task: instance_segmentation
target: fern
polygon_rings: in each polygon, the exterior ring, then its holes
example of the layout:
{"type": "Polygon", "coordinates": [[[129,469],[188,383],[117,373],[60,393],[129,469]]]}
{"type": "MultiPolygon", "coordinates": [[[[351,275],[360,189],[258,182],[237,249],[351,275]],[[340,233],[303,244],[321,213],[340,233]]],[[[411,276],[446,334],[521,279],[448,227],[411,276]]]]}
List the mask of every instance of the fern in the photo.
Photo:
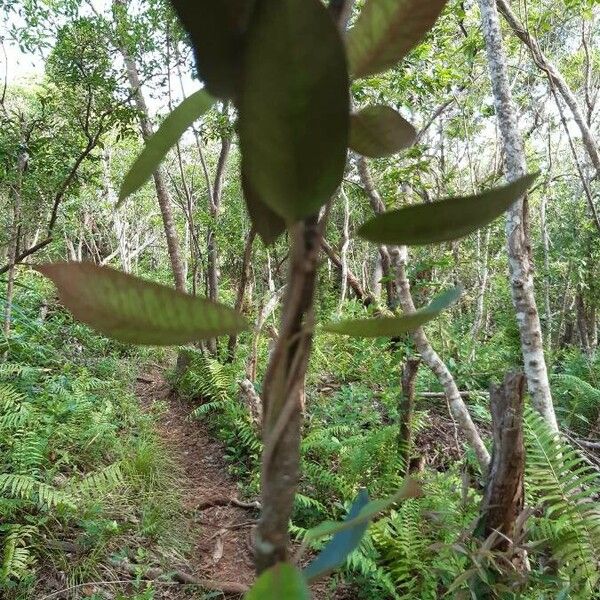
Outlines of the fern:
{"type": "Polygon", "coordinates": [[[123,474],[119,463],[115,463],[98,471],[88,474],[80,481],[75,484],[71,484],[68,489],[75,494],[80,494],[86,496],[91,496],[104,495],[123,484],[123,474]]]}
{"type": "Polygon", "coordinates": [[[34,561],[29,545],[33,536],[37,535],[37,528],[32,526],[28,526],[13,524],[8,525],[4,525],[0,527],[0,538],[3,542],[0,569],[0,583],[5,582],[11,578],[18,579],[25,575],[34,561]]]}
{"type": "Polygon", "coordinates": [[[600,390],[596,388],[586,381],[574,375],[568,374],[557,374],[552,377],[553,389],[557,404],[557,412],[564,424],[578,433],[584,435],[588,433],[600,413],[600,390]]]}
{"type": "Polygon", "coordinates": [[[526,475],[530,494],[535,503],[543,507],[545,512],[544,517],[538,521],[536,534],[550,544],[553,556],[559,561],[561,572],[568,578],[572,589],[584,594],[593,591],[600,580],[598,561],[600,554],[600,506],[591,499],[600,495],[600,479],[597,472],[587,465],[577,451],[551,430],[539,415],[529,408],[524,415],[528,458],[526,475]]]}
{"type": "Polygon", "coordinates": [[[65,506],[74,509],[76,508],[76,502],[74,497],[47,484],[38,481],[34,478],[30,476],[21,474],[6,474],[0,474],[0,493],[7,493],[16,498],[37,503],[42,506],[51,507],[65,506]]]}

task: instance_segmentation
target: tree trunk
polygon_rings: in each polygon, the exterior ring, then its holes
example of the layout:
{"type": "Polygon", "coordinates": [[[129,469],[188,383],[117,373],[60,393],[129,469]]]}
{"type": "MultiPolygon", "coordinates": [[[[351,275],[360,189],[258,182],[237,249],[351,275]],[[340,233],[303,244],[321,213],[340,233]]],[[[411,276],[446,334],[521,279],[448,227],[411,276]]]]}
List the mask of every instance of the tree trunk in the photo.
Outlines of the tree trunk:
{"type": "Polygon", "coordinates": [[[16,272],[16,265],[18,260],[20,249],[22,210],[22,191],[23,175],[27,166],[28,157],[25,151],[21,151],[17,159],[17,178],[15,183],[12,187],[13,195],[13,220],[11,230],[11,241],[8,253],[8,274],[4,314],[4,323],[3,332],[5,337],[9,336],[11,328],[12,310],[16,272]]]}
{"type": "Polygon", "coordinates": [[[259,573],[279,562],[287,561],[289,539],[288,526],[299,476],[303,389],[305,375],[312,345],[313,311],[313,300],[317,274],[321,235],[317,216],[294,225],[290,232],[292,243],[288,283],[283,309],[280,334],[269,362],[263,386],[263,428],[264,450],[262,458],[261,478],[262,510],[255,537],[255,554],[256,568],[259,573]]]}
{"type": "MultiPolygon", "coordinates": [[[[246,242],[242,265],[240,280],[238,287],[237,295],[235,305],[235,309],[238,313],[242,312],[247,285],[250,275],[252,256],[252,248],[256,236],[256,232],[253,227],[249,233],[246,242]]],[[[227,362],[232,362],[235,356],[235,352],[238,338],[237,334],[232,334],[229,338],[227,356],[227,362]]]]}
{"type": "Polygon", "coordinates": [[[477,293],[476,310],[471,333],[471,338],[472,348],[470,352],[469,360],[474,360],[479,336],[484,321],[485,303],[485,298],[489,276],[489,249],[491,233],[491,228],[488,227],[483,236],[483,243],[481,243],[481,232],[478,232],[478,238],[479,270],[478,275],[479,281],[479,285],[477,293]]]}
{"type": "MultiPolygon", "coordinates": [[[[506,226],[511,292],[519,329],[526,377],[534,406],[554,431],[558,429],[550,388],[544,353],[541,326],[534,294],[533,275],[530,253],[530,242],[526,224],[527,220],[527,197],[515,203],[508,213],[506,226]]],[[[526,165],[523,141],[518,129],[517,119],[508,78],[506,59],[495,0],[479,0],[483,29],[487,50],[489,70],[499,127],[503,141],[507,177],[510,182],[523,176],[526,171],[526,165]]]]}
{"type": "MultiPolygon", "coordinates": [[[[366,306],[368,306],[373,303],[373,297],[362,287],[361,283],[353,272],[348,267],[346,270],[346,282],[357,298],[366,306]]],[[[326,240],[322,239],[321,244],[322,248],[332,264],[342,272],[342,261],[340,257],[326,240]]]]}
{"type": "MultiPolygon", "coordinates": [[[[160,166],[153,175],[157,198],[161,212],[166,239],[168,252],[175,282],[175,286],[178,291],[185,292],[186,288],[185,272],[181,253],[181,249],[173,216],[171,199],[163,170],[160,166]]],[[[134,60],[123,43],[119,42],[119,49],[123,57],[130,86],[132,90],[134,101],[139,114],[139,120],[143,140],[146,141],[152,136],[153,132],[148,109],[143,94],[138,71],[134,60]]],[[[115,6],[120,7],[126,15],[128,0],[113,0],[115,6]]],[[[121,13],[120,9],[117,14],[121,13]]]]}
{"type": "Polygon", "coordinates": [[[350,235],[349,231],[350,221],[350,209],[348,196],[342,188],[341,194],[344,205],[344,217],[342,237],[342,243],[340,251],[341,269],[341,287],[340,298],[338,306],[338,314],[341,314],[346,297],[348,285],[348,274],[349,270],[348,263],[348,250],[350,242],[350,235]]]}
{"type": "Polygon", "coordinates": [[[417,358],[408,358],[405,363],[402,371],[401,384],[402,394],[399,409],[399,423],[398,440],[399,451],[405,468],[405,472],[408,473],[413,442],[412,424],[414,417],[415,393],[415,384],[421,360],[417,358]]]}
{"type": "Polygon", "coordinates": [[[516,521],[524,506],[524,479],[525,453],[523,431],[524,388],[525,382],[524,375],[511,373],[505,377],[503,384],[492,387],[490,391],[490,403],[494,444],[490,468],[481,509],[481,537],[486,538],[496,531],[507,537],[499,537],[495,548],[505,549],[514,538],[516,521]]]}
{"type": "Polygon", "coordinates": [[[553,318],[551,308],[550,291],[551,293],[550,264],[550,244],[547,223],[547,194],[544,192],[540,205],[540,224],[544,262],[544,307],[546,331],[546,340],[549,345],[551,341],[553,332],[553,318]]]}
{"type": "MultiPolygon", "coordinates": [[[[423,328],[421,326],[411,334],[423,361],[431,370],[437,378],[444,390],[452,416],[456,421],[461,432],[474,450],[482,472],[486,472],[490,461],[490,457],[477,428],[473,422],[454,379],[450,371],[439,355],[433,348],[428,339],[423,328]]],[[[407,314],[415,313],[416,309],[412,297],[406,270],[408,259],[408,251],[406,247],[400,247],[397,254],[396,267],[397,279],[400,295],[400,300],[403,311],[407,314]]]]}
{"type": "Polygon", "coordinates": [[[590,334],[589,336],[587,313],[583,296],[583,292],[581,289],[577,292],[575,301],[576,307],[576,319],[580,341],[581,350],[589,356],[591,353],[590,334]]]}
{"type": "Polygon", "coordinates": [[[522,538],[522,519],[519,518],[522,513],[524,505],[524,487],[525,453],[523,429],[523,416],[525,379],[523,375],[511,373],[506,376],[502,385],[492,386],[490,393],[490,403],[494,443],[490,468],[480,511],[481,515],[476,530],[476,535],[482,540],[488,551],[504,552],[512,565],[503,567],[500,560],[491,568],[487,569],[489,577],[485,583],[478,576],[474,582],[474,598],[492,598],[491,588],[494,582],[503,577],[503,569],[510,578],[518,559],[522,566],[525,558],[524,553],[514,547],[515,542],[522,538]]]}
{"type": "MultiPolygon", "coordinates": [[[[437,378],[444,390],[452,416],[457,422],[462,433],[474,450],[483,473],[487,470],[490,458],[487,450],[463,400],[453,377],[446,365],[430,344],[422,326],[412,333],[412,337],[424,363],[428,366],[437,378]]],[[[395,270],[395,288],[399,295],[399,301],[402,309],[407,315],[416,311],[406,270],[408,261],[408,251],[406,247],[384,248],[395,270]]],[[[385,212],[385,206],[375,186],[365,160],[361,159],[360,175],[373,207],[376,213],[385,212]]]]}

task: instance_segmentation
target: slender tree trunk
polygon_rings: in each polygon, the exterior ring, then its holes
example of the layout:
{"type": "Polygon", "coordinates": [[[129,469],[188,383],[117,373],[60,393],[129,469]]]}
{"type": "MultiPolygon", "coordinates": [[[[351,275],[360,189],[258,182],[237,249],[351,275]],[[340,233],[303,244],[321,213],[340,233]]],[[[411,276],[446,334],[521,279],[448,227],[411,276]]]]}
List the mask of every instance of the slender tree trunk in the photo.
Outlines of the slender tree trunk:
{"type": "MultiPolygon", "coordinates": [[[[161,212],[166,239],[168,252],[175,282],[176,290],[186,292],[186,284],[184,266],[181,253],[181,248],[173,216],[172,203],[163,169],[159,167],[153,175],[157,198],[161,212]]],[[[124,44],[119,43],[119,49],[123,57],[130,86],[132,90],[136,107],[139,113],[139,119],[142,136],[145,142],[152,136],[153,131],[136,64],[124,44]]],[[[113,0],[114,5],[122,9],[116,13],[127,12],[128,0],[113,0]]]]}
{"type": "Polygon", "coordinates": [[[473,324],[471,332],[471,339],[472,347],[469,359],[472,361],[475,357],[477,343],[484,319],[485,305],[485,297],[487,289],[489,276],[489,249],[491,233],[491,228],[488,227],[483,236],[483,243],[481,243],[481,232],[478,232],[479,262],[479,285],[477,293],[476,310],[473,324]]]}
{"type": "Polygon", "coordinates": [[[540,205],[540,224],[544,261],[544,306],[546,330],[545,334],[547,342],[550,343],[552,339],[553,329],[553,318],[551,308],[551,303],[550,294],[551,290],[550,267],[550,244],[547,223],[547,196],[544,192],[540,205]]]}
{"type": "MultiPolygon", "coordinates": [[[[373,303],[373,298],[363,287],[361,283],[353,272],[347,266],[346,271],[346,284],[354,293],[357,298],[366,306],[368,306],[373,303]]],[[[321,244],[322,248],[332,264],[342,272],[342,259],[325,239],[322,239],[321,244]]]]}
{"type": "MultiPolygon", "coordinates": [[[[430,368],[444,389],[451,413],[457,423],[460,430],[473,449],[484,474],[489,466],[490,456],[462,398],[453,376],[437,352],[433,348],[426,335],[424,329],[421,327],[413,332],[412,337],[424,363],[430,368]]],[[[408,259],[408,251],[406,247],[399,247],[397,254],[396,269],[401,305],[404,312],[408,314],[414,313],[416,309],[412,298],[410,286],[406,271],[408,259]]]]}
{"type": "Polygon", "coordinates": [[[262,513],[256,530],[255,543],[256,568],[259,573],[277,563],[288,559],[288,526],[299,476],[302,405],[305,375],[312,345],[313,309],[313,299],[316,282],[321,235],[317,216],[293,226],[290,232],[292,243],[288,281],[283,309],[280,334],[270,360],[263,386],[263,437],[265,445],[262,460],[261,477],[262,513]]]}
{"type": "Polygon", "coordinates": [[[583,290],[580,288],[577,293],[575,302],[576,306],[576,319],[580,341],[581,349],[585,354],[589,355],[591,354],[590,335],[589,337],[587,314],[583,294],[583,290]]]}
{"type": "Polygon", "coordinates": [[[347,283],[349,267],[348,266],[348,250],[350,242],[350,235],[349,231],[350,221],[350,209],[348,196],[342,188],[341,194],[344,206],[344,216],[342,236],[342,243],[340,251],[341,269],[341,287],[340,298],[338,306],[338,314],[341,314],[344,302],[346,298],[348,283],[347,283]]]}
{"type": "Polygon", "coordinates": [[[22,187],[23,177],[27,164],[27,154],[23,151],[19,153],[17,161],[17,179],[13,187],[13,220],[11,230],[11,241],[8,253],[8,271],[4,315],[4,325],[3,330],[5,337],[9,336],[11,329],[12,309],[16,271],[16,265],[18,260],[20,248],[22,209],[22,187]]]}
{"type": "MultiPolygon", "coordinates": [[[[558,429],[550,388],[544,353],[541,326],[534,293],[529,234],[527,230],[527,201],[526,197],[515,203],[508,213],[506,225],[511,292],[520,334],[525,373],[534,405],[553,430],[558,429]]],[[[506,59],[495,0],[479,0],[484,35],[486,43],[489,69],[500,132],[503,140],[507,177],[510,182],[526,174],[526,162],[523,141],[518,128],[516,112],[509,84],[506,59]]]]}
{"type": "MultiPolygon", "coordinates": [[[[235,305],[235,309],[238,313],[242,312],[246,290],[250,275],[252,256],[252,248],[256,236],[256,232],[253,227],[249,233],[246,242],[242,264],[240,280],[238,287],[237,295],[235,305]]],[[[228,345],[227,362],[232,362],[235,356],[235,352],[238,338],[236,334],[232,334],[229,338],[228,345]]]]}
{"type": "Polygon", "coordinates": [[[14,293],[14,288],[16,273],[16,264],[19,252],[20,227],[21,229],[20,191],[15,191],[15,203],[13,209],[13,223],[11,229],[11,243],[9,249],[9,267],[7,277],[7,283],[4,312],[4,323],[3,332],[5,337],[9,337],[11,329],[12,308],[14,293]]]}
{"type": "MultiPolygon", "coordinates": [[[[462,433],[474,450],[483,472],[487,470],[490,458],[489,454],[462,398],[452,374],[430,343],[422,327],[411,334],[423,361],[438,379],[444,390],[452,416],[458,424],[462,433]]],[[[408,249],[404,246],[385,249],[395,270],[395,282],[399,297],[400,306],[405,313],[409,314],[416,311],[406,270],[408,261],[408,249]]],[[[377,213],[385,212],[385,206],[374,184],[366,162],[361,158],[362,163],[360,172],[364,187],[370,197],[371,204],[377,213]]]]}
{"type": "Polygon", "coordinates": [[[405,472],[408,473],[413,443],[413,434],[412,425],[414,417],[415,393],[415,383],[421,361],[419,358],[408,358],[405,363],[402,371],[401,384],[402,394],[399,409],[399,422],[398,441],[399,451],[405,467],[405,472]]]}

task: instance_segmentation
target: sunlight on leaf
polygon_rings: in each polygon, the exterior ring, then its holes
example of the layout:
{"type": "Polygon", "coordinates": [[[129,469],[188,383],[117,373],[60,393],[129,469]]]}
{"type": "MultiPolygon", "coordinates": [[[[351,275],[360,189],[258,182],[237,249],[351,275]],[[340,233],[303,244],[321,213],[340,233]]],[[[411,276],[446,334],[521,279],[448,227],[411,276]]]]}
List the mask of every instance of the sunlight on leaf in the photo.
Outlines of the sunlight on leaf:
{"type": "Polygon", "coordinates": [[[156,133],[147,141],[141,153],[127,174],[120,190],[118,208],[126,198],[142,187],[152,176],[170,149],[174,146],[189,127],[213,105],[215,100],[202,89],[186,99],[166,117],[156,133]]]}
{"type": "Polygon", "coordinates": [[[422,245],[459,239],[488,224],[503,214],[515,202],[523,196],[536,178],[537,174],[524,177],[508,185],[472,196],[453,198],[425,204],[415,205],[381,214],[363,225],[358,232],[359,236],[371,242],[394,245],[422,245]]]}
{"type": "Polygon", "coordinates": [[[233,310],[205,299],[190,296],[161,285],[119,272],[107,267],[100,267],[90,263],[55,263],[37,266],[36,270],[52,280],[57,286],[62,303],[72,312],[75,317],[105,335],[121,342],[148,345],[176,345],[226,334],[238,333],[249,328],[245,319],[233,310]]]}
{"type": "Polygon", "coordinates": [[[348,33],[348,54],[352,78],[359,78],[375,74],[393,67],[401,60],[420,42],[435,23],[447,0],[367,0],[355,26],[348,33]]]}
{"type": "Polygon", "coordinates": [[[428,322],[434,319],[444,310],[456,302],[462,294],[462,288],[456,287],[435,298],[429,305],[411,314],[395,317],[383,317],[367,319],[356,319],[326,324],[323,328],[326,332],[360,338],[393,337],[399,336],[417,329],[428,322]]]}

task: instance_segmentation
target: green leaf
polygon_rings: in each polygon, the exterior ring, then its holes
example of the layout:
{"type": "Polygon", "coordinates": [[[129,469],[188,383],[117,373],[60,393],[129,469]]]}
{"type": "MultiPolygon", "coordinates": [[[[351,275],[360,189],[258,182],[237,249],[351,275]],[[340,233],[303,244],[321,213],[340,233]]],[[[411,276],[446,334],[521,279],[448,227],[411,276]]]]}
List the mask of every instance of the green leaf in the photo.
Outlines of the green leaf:
{"type": "Polygon", "coordinates": [[[246,46],[244,75],[239,102],[239,135],[245,170],[249,184],[261,200],[287,221],[294,221],[315,213],[332,196],[342,179],[346,161],[349,125],[349,88],[344,47],[338,29],[320,0],[257,0],[256,7],[246,46]]]}
{"type": "Polygon", "coordinates": [[[366,77],[388,69],[394,66],[407,55],[409,51],[419,43],[433,26],[447,1],[445,0],[367,0],[355,26],[348,33],[348,54],[352,78],[366,77]]]}
{"type": "Polygon", "coordinates": [[[120,190],[118,208],[125,199],[143,186],[152,176],[170,149],[174,146],[189,127],[214,104],[214,99],[202,89],[187,98],[167,116],[157,131],[146,143],[141,153],[127,174],[120,190]]]}
{"type": "Polygon", "coordinates": [[[516,201],[523,196],[536,178],[537,174],[524,177],[508,185],[491,190],[478,195],[448,199],[431,203],[415,205],[401,209],[384,213],[365,223],[358,231],[358,235],[367,240],[381,244],[400,245],[423,245],[454,240],[461,238],[488,224],[505,212],[516,201]]]}
{"type": "Polygon", "coordinates": [[[226,99],[236,97],[242,63],[240,59],[243,49],[245,35],[254,4],[254,0],[170,0],[184,28],[188,33],[194,49],[199,76],[205,84],[208,91],[216,97],[226,99]]]}
{"type": "Polygon", "coordinates": [[[178,345],[197,340],[211,338],[226,334],[238,333],[249,328],[245,319],[232,309],[207,300],[187,295],[169,288],[119,272],[107,267],[101,267],[88,263],[53,263],[35,267],[38,271],[53,281],[58,289],[61,301],[78,319],[105,335],[122,342],[149,345],[178,345]]]}
{"type": "Polygon", "coordinates": [[[323,537],[344,531],[356,528],[358,525],[369,522],[378,515],[394,505],[408,498],[414,498],[422,495],[422,491],[419,485],[415,480],[408,478],[401,489],[393,495],[385,499],[371,501],[361,509],[356,517],[350,520],[340,522],[326,521],[317,526],[306,533],[303,543],[307,543],[323,537]]]}
{"type": "Polygon", "coordinates": [[[427,306],[411,314],[394,317],[384,317],[368,319],[356,319],[326,324],[323,329],[327,332],[361,338],[396,337],[415,330],[437,317],[440,313],[458,300],[463,291],[459,286],[451,289],[437,297],[427,306]]]}
{"type": "Polygon", "coordinates": [[[242,164],[242,185],[248,213],[255,228],[265,245],[272,245],[286,229],[285,221],[259,198],[246,176],[244,167],[242,164]]]}
{"type": "MultiPolygon", "coordinates": [[[[343,564],[347,556],[357,548],[361,541],[368,527],[368,522],[362,522],[351,528],[337,533],[320,553],[304,570],[304,576],[311,581],[331,572],[343,564]]],[[[366,489],[361,489],[350,510],[345,521],[351,521],[359,516],[361,510],[369,504],[369,497],[366,489]]]]}
{"type": "Polygon", "coordinates": [[[385,106],[370,106],[351,116],[350,147],[363,156],[375,158],[388,156],[412,145],[416,138],[417,133],[414,127],[392,108],[385,106]]]}
{"type": "Polygon", "coordinates": [[[249,592],[245,596],[245,600],[310,600],[310,593],[305,580],[300,571],[292,565],[287,563],[280,563],[262,573],[249,592]]]}

